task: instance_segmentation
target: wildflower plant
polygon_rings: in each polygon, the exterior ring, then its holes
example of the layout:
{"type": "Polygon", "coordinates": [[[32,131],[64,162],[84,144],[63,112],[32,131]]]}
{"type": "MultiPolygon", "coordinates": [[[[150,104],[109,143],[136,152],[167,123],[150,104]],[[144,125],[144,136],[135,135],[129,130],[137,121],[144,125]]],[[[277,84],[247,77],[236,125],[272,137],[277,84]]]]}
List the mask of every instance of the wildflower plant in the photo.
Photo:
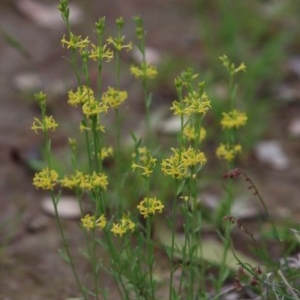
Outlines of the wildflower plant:
{"type": "MultiPolygon", "coordinates": [[[[228,85],[229,95],[226,103],[227,111],[223,111],[220,122],[221,128],[223,134],[221,136],[222,140],[217,147],[215,152],[218,159],[225,162],[225,166],[227,170],[233,169],[235,166],[236,159],[242,152],[242,146],[238,140],[238,130],[246,124],[248,118],[245,112],[241,111],[236,108],[239,104],[237,100],[237,85],[235,81],[235,77],[238,73],[246,71],[246,65],[241,62],[238,66],[229,59],[227,55],[221,55],[219,58],[228,75],[228,85]]],[[[226,261],[228,253],[230,250],[230,226],[223,221],[224,217],[230,215],[233,203],[234,203],[234,189],[231,182],[228,182],[225,189],[226,193],[224,197],[220,202],[214,214],[214,223],[223,231],[219,234],[223,236],[224,242],[224,249],[222,259],[222,261],[226,261]]],[[[228,272],[225,267],[225,264],[221,264],[220,275],[219,279],[228,277],[228,272]]],[[[220,292],[222,285],[222,280],[216,280],[216,285],[215,283],[216,290],[220,292]]]]}
{"type": "MultiPolygon", "coordinates": [[[[222,112],[222,116],[220,122],[221,128],[223,133],[222,138],[223,138],[216,150],[216,156],[221,160],[225,161],[227,170],[233,169],[237,156],[242,153],[242,146],[238,140],[238,130],[247,123],[248,118],[246,113],[237,109],[236,107],[238,103],[236,95],[237,90],[237,86],[235,82],[235,77],[238,73],[247,71],[244,62],[237,66],[225,55],[223,55],[219,58],[228,73],[229,80],[228,84],[229,92],[229,97],[227,105],[228,111],[222,112]]],[[[233,188],[228,184],[226,199],[223,200],[216,212],[216,222],[220,224],[223,217],[226,215],[230,214],[233,202],[234,195],[232,193],[233,188]]]]}
{"type": "Polygon", "coordinates": [[[142,59],[139,65],[131,65],[130,70],[131,74],[137,79],[140,79],[142,82],[143,91],[144,95],[144,101],[146,120],[146,132],[149,139],[150,134],[150,126],[151,128],[150,119],[150,107],[152,99],[152,95],[149,91],[149,79],[154,79],[158,74],[156,66],[147,61],[146,54],[146,33],[144,29],[142,19],[138,16],[134,17],[136,25],[136,35],[138,43],[137,48],[140,53],[141,53],[142,59]]]}
{"type": "MultiPolygon", "coordinates": [[[[155,274],[156,257],[155,253],[154,226],[157,219],[164,214],[171,231],[171,244],[166,250],[170,266],[168,288],[168,299],[194,299],[197,295],[206,299],[208,295],[205,283],[205,261],[200,269],[197,262],[202,251],[204,216],[198,205],[199,183],[204,176],[203,171],[208,159],[204,149],[204,143],[206,135],[205,118],[212,106],[204,81],[199,80],[197,73],[191,68],[183,72],[174,80],[178,98],[173,101],[170,111],[180,119],[180,128],[177,137],[177,145],[168,150],[168,154],[159,156],[150,134],[151,124],[150,114],[151,96],[148,83],[158,74],[158,70],[145,59],[145,34],[142,21],[139,17],[135,17],[138,48],[142,55],[142,62],[128,68],[134,79],[141,80],[144,97],[146,120],[146,137],[137,137],[132,133],[133,142],[132,153],[124,169],[121,143],[122,107],[130,96],[122,85],[120,77],[127,67],[121,64],[121,53],[132,49],[133,45],[122,33],[124,21],[121,17],[116,20],[117,34],[106,38],[105,31],[105,18],[100,18],[95,24],[96,44],[92,43],[90,38],[75,34],[70,27],[68,1],[62,0],[58,7],[68,30],[61,40],[62,47],[71,53],[69,59],[77,80],[77,87],[67,93],[67,103],[81,111],[81,121],[78,127],[79,134],[85,145],[86,165],[81,167],[77,162],[77,144],[81,142],[70,137],[69,141],[71,156],[72,171],[67,174],[58,173],[53,167],[50,135],[58,126],[53,117],[46,114],[46,94],[38,93],[36,97],[41,109],[41,118],[33,120],[32,131],[43,134],[46,142],[45,153],[48,165],[34,176],[33,183],[36,188],[48,190],[52,197],[59,229],[64,244],[63,255],[71,267],[83,299],[108,299],[107,291],[100,278],[100,269],[113,278],[121,299],[157,299],[158,283],[155,274]],[[77,198],[82,214],[79,224],[85,238],[85,253],[91,268],[91,284],[86,284],[77,269],[57,208],[63,189],[72,190],[77,198]],[[115,83],[104,90],[102,84],[102,75],[103,67],[105,63],[115,64],[115,83]],[[183,217],[184,241],[179,248],[175,241],[177,216],[180,211],[183,217]],[[173,188],[171,200],[166,198],[155,179],[158,175],[164,181],[168,181],[173,188]],[[91,82],[89,68],[91,64],[96,64],[98,74],[95,86],[91,82]],[[175,273],[178,267],[174,261],[179,254],[181,258],[181,275],[179,281],[175,281],[175,273]],[[114,126],[105,126],[104,120],[110,111],[115,112],[114,126]],[[134,185],[134,200],[130,199],[132,205],[128,205],[128,197],[125,190],[134,185]],[[107,169],[103,161],[109,156],[113,161],[113,170],[107,169]],[[90,201],[92,208],[87,214],[83,206],[84,197],[90,201]],[[110,262],[104,262],[99,254],[100,250],[106,252],[110,262]],[[106,144],[108,133],[115,138],[113,146],[106,144]],[[113,196],[117,205],[111,205],[113,196]]],[[[220,123],[224,131],[225,140],[217,149],[217,156],[231,165],[242,148],[236,141],[235,131],[247,122],[246,114],[236,109],[232,100],[229,111],[223,113],[220,123]]],[[[230,73],[230,82],[237,73],[245,69],[244,63],[237,67],[224,55],[221,60],[230,73]]],[[[218,278],[218,288],[223,284],[228,275],[225,260],[228,249],[225,246],[222,269],[218,278]]]]}

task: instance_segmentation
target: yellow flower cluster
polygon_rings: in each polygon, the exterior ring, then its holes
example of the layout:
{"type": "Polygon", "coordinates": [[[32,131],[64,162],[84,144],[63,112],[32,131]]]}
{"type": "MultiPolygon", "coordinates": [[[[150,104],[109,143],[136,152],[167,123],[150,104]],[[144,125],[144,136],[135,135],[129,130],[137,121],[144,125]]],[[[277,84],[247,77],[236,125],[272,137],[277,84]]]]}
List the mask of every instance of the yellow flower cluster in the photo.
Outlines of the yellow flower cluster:
{"type": "Polygon", "coordinates": [[[194,114],[198,114],[204,116],[206,113],[211,107],[211,103],[206,93],[198,93],[197,91],[193,91],[188,93],[186,97],[181,101],[173,101],[171,109],[174,113],[176,115],[189,117],[194,114]]]}
{"type": "Polygon", "coordinates": [[[207,160],[205,154],[199,150],[194,149],[190,147],[189,148],[181,151],[178,149],[171,148],[174,154],[169,158],[165,159],[164,158],[161,164],[161,168],[163,173],[178,179],[184,178],[190,175],[189,172],[191,168],[197,165],[204,165],[207,160]]]}
{"type": "Polygon", "coordinates": [[[37,135],[39,132],[39,131],[44,132],[54,131],[58,125],[58,123],[54,120],[53,116],[46,116],[41,120],[36,117],[35,116],[31,128],[37,135]]]}
{"type": "Polygon", "coordinates": [[[102,94],[102,102],[112,108],[116,108],[118,107],[127,99],[128,95],[126,91],[117,90],[111,87],[108,87],[108,90],[102,94]]]}
{"type": "Polygon", "coordinates": [[[93,98],[83,104],[82,109],[83,114],[88,118],[95,116],[97,116],[101,113],[107,113],[108,109],[107,105],[105,103],[97,101],[95,98],[93,98]]]}
{"type": "Polygon", "coordinates": [[[115,236],[119,235],[121,237],[129,231],[133,232],[135,228],[135,223],[130,219],[129,214],[124,214],[119,222],[117,222],[113,223],[113,225],[111,231],[115,236]]]}
{"type": "Polygon", "coordinates": [[[91,45],[90,43],[91,48],[89,52],[89,58],[93,60],[94,61],[100,61],[105,60],[106,62],[110,62],[113,58],[114,54],[112,50],[108,48],[107,44],[105,44],[101,47],[95,45],[91,43],[91,45]]]}
{"type": "MultiPolygon", "coordinates": [[[[230,143],[221,143],[216,150],[216,156],[229,162],[234,160],[238,153],[242,152],[242,148],[240,144],[234,144],[235,134],[234,130],[244,126],[247,122],[248,119],[247,114],[236,109],[232,109],[231,111],[222,113],[222,117],[220,123],[223,130],[227,130],[229,135],[231,135],[230,143]]],[[[242,63],[238,66],[235,65],[235,63],[231,62],[227,55],[223,55],[218,58],[222,61],[224,67],[226,68],[229,73],[231,82],[233,77],[237,73],[242,71],[246,71],[246,67],[244,63],[242,63]]]]}
{"type": "Polygon", "coordinates": [[[108,183],[107,176],[103,173],[98,173],[94,172],[91,174],[85,174],[77,170],[74,175],[66,176],[62,179],[60,181],[61,186],[64,187],[71,189],[75,188],[79,188],[83,190],[89,191],[100,188],[100,189],[105,190],[107,189],[108,183]]]}
{"type": "Polygon", "coordinates": [[[125,37],[126,36],[116,37],[114,38],[110,36],[107,40],[107,43],[113,45],[113,46],[116,50],[120,52],[121,51],[124,49],[127,51],[130,51],[132,48],[132,44],[131,42],[127,44],[124,43],[125,37]]]}
{"type": "MultiPolygon", "coordinates": [[[[104,132],[104,126],[100,124],[100,119],[99,115],[102,113],[107,113],[108,109],[108,104],[102,101],[98,101],[95,97],[92,89],[88,87],[83,85],[83,86],[77,88],[76,92],[71,90],[68,93],[68,103],[72,106],[78,107],[77,106],[81,105],[82,111],[84,116],[89,119],[97,117],[97,130],[104,132]]],[[[80,131],[90,130],[90,125],[86,123],[80,123],[80,131]]]]}
{"type": "Polygon", "coordinates": [[[156,67],[153,65],[147,62],[145,63],[143,62],[138,66],[131,65],[130,71],[135,78],[149,78],[151,79],[156,77],[158,73],[156,67]]]}
{"type": "Polygon", "coordinates": [[[106,62],[110,62],[113,58],[114,54],[112,50],[108,47],[108,44],[111,43],[111,38],[107,40],[107,44],[105,44],[101,47],[98,46],[90,42],[89,38],[88,37],[84,38],[83,39],[81,35],[74,35],[71,31],[69,40],[65,36],[65,34],[61,40],[62,47],[65,48],[70,49],[74,51],[78,51],[82,56],[83,57],[89,58],[94,61],[100,61],[105,60],[106,62]]]}
{"type": "Polygon", "coordinates": [[[220,158],[222,158],[229,162],[234,160],[234,159],[238,153],[242,152],[242,148],[240,144],[233,145],[227,144],[223,144],[221,143],[217,149],[216,151],[216,155],[220,158]]]}
{"type": "Polygon", "coordinates": [[[186,168],[190,168],[190,167],[198,165],[198,164],[203,165],[207,162],[207,160],[205,154],[199,150],[197,150],[191,147],[189,147],[189,148],[181,152],[181,159],[184,164],[186,168]]]}
{"type": "Polygon", "coordinates": [[[196,128],[190,125],[186,125],[183,130],[183,134],[185,138],[189,141],[193,141],[200,142],[204,140],[206,136],[206,130],[202,127],[201,126],[200,130],[196,130],[196,128]]]}
{"type": "Polygon", "coordinates": [[[248,119],[246,113],[242,112],[241,112],[238,110],[235,109],[227,113],[223,112],[222,114],[221,125],[223,129],[224,129],[238,128],[245,125],[248,119]]]}
{"type": "Polygon", "coordinates": [[[157,212],[161,214],[164,207],[164,206],[161,201],[155,197],[153,198],[145,198],[141,201],[137,207],[140,212],[141,216],[142,214],[144,218],[146,218],[150,215],[154,215],[157,212]]]}
{"type": "Polygon", "coordinates": [[[86,230],[90,230],[96,228],[102,229],[106,227],[107,221],[105,215],[103,214],[96,219],[96,217],[94,216],[89,215],[91,214],[86,214],[81,220],[82,225],[86,230]]]}
{"type": "Polygon", "coordinates": [[[134,172],[137,168],[138,169],[142,170],[142,175],[149,178],[152,173],[154,168],[155,168],[157,159],[151,156],[151,154],[150,150],[145,147],[140,147],[136,150],[138,152],[133,154],[134,161],[133,161],[131,166],[134,172]]]}
{"type": "Polygon", "coordinates": [[[68,104],[69,104],[76,107],[80,105],[83,105],[84,103],[89,101],[89,99],[94,99],[94,93],[92,89],[84,85],[82,86],[77,88],[76,92],[72,90],[68,91],[68,104]]]}
{"type": "Polygon", "coordinates": [[[99,154],[99,158],[102,160],[103,160],[109,157],[113,156],[113,148],[111,147],[103,147],[100,152],[99,154]]]}
{"type": "Polygon", "coordinates": [[[84,40],[81,36],[82,35],[74,35],[71,31],[70,36],[68,40],[65,36],[65,34],[61,40],[62,47],[65,48],[73,50],[77,50],[80,52],[86,49],[90,43],[89,39],[87,36],[84,40]]]}
{"type": "Polygon", "coordinates": [[[33,185],[38,189],[39,188],[46,190],[53,190],[53,188],[57,185],[58,181],[58,173],[54,170],[52,170],[47,167],[38,172],[34,175],[33,181],[33,185]]]}

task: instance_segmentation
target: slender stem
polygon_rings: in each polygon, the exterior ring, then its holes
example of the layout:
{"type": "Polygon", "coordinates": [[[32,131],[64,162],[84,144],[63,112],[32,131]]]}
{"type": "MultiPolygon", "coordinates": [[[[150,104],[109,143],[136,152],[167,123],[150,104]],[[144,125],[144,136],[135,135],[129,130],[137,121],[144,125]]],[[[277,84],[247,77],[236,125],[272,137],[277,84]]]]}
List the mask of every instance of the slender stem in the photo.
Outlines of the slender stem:
{"type": "Polygon", "coordinates": [[[153,255],[154,249],[151,235],[152,235],[151,227],[152,223],[151,217],[148,217],[146,221],[147,239],[147,253],[148,267],[150,283],[151,293],[151,299],[154,300],[155,298],[155,292],[153,278],[153,255]]]}
{"type": "Polygon", "coordinates": [[[92,160],[92,156],[90,146],[90,140],[89,135],[87,131],[85,131],[85,141],[87,153],[89,166],[89,169],[92,170],[92,165],[93,167],[92,160]]]}
{"type": "Polygon", "coordinates": [[[96,173],[100,172],[101,169],[102,171],[102,159],[99,155],[101,147],[101,135],[99,135],[99,133],[97,129],[98,124],[97,123],[97,118],[95,118],[92,122],[93,141],[94,151],[94,155],[95,159],[94,160],[95,164],[94,169],[96,172],[96,173]]]}
{"type": "Polygon", "coordinates": [[[172,300],[173,298],[173,284],[175,268],[174,267],[174,260],[175,240],[175,221],[176,217],[177,197],[177,181],[175,178],[175,186],[174,190],[175,190],[173,203],[172,207],[171,222],[172,233],[171,234],[171,241],[170,258],[170,270],[169,289],[169,300],[172,300]]]}
{"type": "Polygon", "coordinates": [[[280,277],[286,286],[288,290],[292,295],[294,300],[299,300],[299,298],[297,294],[294,290],[294,289],[289,283],[285,277],[280,269],[276,271],[278,272],[277,273],[280,277]]]}
{"type": "Polygon", "coordinates": [[[88,297],[85,289],[82,285],[76,270],[74,262],[70,249],[69,244],[65,236],[64,230],[61,221],[58,211],[57,204],[58,202],[53,193],[51,193],[51,196],[54,207],[55,213],[55,218],[57,223],[61,238],[62,238],[63,244],[67,258],[72,270],[73,275],[75,279],[76,283],[80,289],[81,292],[84,298],[84,299],[88,299],[88,297]]]}
{"type": "Polygon", "coordinates": [[[151,145],[152,141],[151,140],[151,126],[150,111],[151,97],[148,91],[148,86],[147,79],[148,78],[144,77],[142,82],[144,94],[145,111],[146,127],[146,135],[148,142],[148,146],[151,145]]]}
{"type": "MultiPolygon", "coordinates": [[[[97,65],[97,70],[98,74],[97,79],[97,98],[100,102],[101,95],[102,85],[102,61],[100,60],[98,60],[97,65]]],[[[102,47],[102,35],[100,34],[97,35],[98,41],[98,46],[100,50],[102,47]]]]}
{"type": "Polygon", "coordinates": [[[272,230],[278,242],[281,242],[279,234],[275,225],[274,222],[273,222],[268,209],[261,195],[256,187],[256,186],[252,180],[246,173],[242,171],[241,173],[244,177],[246,181],[250,183],[250,188],[253,189],[253,194],[257,196],[267,216],[267,217],[271,224],[272,228],[272,230]]]}
{"type": "Polygon", "coordinates": [[[122,277],[122,273],[119,268],[121,267],[120,256],[120,252],[115,250],[117,249],[116,248],[111,239],[111,233],[107,231],[105,231],[105,235],[107,243],[108,250],[110,255],[112,264],[113,276],[114,279],[120,295],[122,300],[123,299],[130,300],[130,297],[124,281],[124,278],[122,277]]]}

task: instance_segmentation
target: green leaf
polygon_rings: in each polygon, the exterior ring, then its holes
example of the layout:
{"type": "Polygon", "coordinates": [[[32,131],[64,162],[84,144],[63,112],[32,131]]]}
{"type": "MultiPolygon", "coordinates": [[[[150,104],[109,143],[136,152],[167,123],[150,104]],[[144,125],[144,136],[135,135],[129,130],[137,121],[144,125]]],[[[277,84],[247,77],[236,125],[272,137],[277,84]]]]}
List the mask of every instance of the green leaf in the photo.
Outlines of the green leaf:
{"type": "Polygon", "coordinates": [[[61,257],[69,264],[70,264],[70,260],[67,254],[64,249],[59,249],[58,251],[61,257]]]}

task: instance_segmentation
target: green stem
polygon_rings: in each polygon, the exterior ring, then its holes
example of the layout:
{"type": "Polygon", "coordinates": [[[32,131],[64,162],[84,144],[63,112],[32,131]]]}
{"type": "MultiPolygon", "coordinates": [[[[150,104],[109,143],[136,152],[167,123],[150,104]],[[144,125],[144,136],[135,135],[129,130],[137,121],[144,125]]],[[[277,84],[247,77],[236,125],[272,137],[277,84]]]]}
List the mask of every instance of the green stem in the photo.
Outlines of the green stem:
{"type": "Polygon", "coordinates": [[[121,297],[121,299],[130,300],[130,298],[126,285],[122,276],[122,272],[120,269],[122,268],[120,260],[120,251],[116,251],[116,249],[111,239],[111,232],[105,231],[105,235],[107,243],[107,245],[111,260],[112,264],[113,273],[113,277],[114,279],[119,292],[119,294],[121,297]]]}
{"type": "Polygon", "coordinates": [[[92,156],[90,146],[90,140],[89,135],[87,131],[85,131],[85,142],[88,156],[89,170],[92,170],[93,165],[92,162],[92,156]]]}
{"type": "Polygon", "coordinates": [[[172,300],[173,298],[173,284],[175,268],[174,267],[174,260],[175,240],[175,221],[176,217],[177,197],[177,180],[175,180],[175,190],[173,204],[172,206],[171,223],[172,232],[171,237],[171,241],[170,258],[170,270],[169,289],[169,300],[172,300]]]}
{"type": "Polygon", "coordinates": [[[101,156],[99,159],[99,155],[101,147],[101,136],[98,131],[97,128],[98,124],[97,123],[97,118],[96,118],[91,122],[93,123],[92,127],[93,137],[94,155],[95,157],[94,161],[95,163],[94,169],[98,174],[102,169],[102,160],[101,156]]]}
{"type": "Polygon", "coordinates": [[[72,53],[71,56],[71,66],[75,74],[76,80],[78,84],[78,86],[82,86],[82,81],[80,75],[79,69],[77,63],[76,54],[76,50],[72,50],[71,53],[72,53]]]}
{"type": "Polygon", "coordinates": [[[85,300],[89,299],[88,298],[85,288],[82,285],[76,270],[73,258],[71,254],[70,248],[67,240],[66,239],[63,227],[58,211],[57,205],[58,201],[55,197],[55,195],[51,191],[51,196],[54,207],[55,213],[55,218],[58,226],[59,232],[63,242],[63,244],[68,261],[71,267],[72,272],[77,285],[79,288],[85,300]]]}
{"type": "Polygon", "coordinates": [[[152,222],[151,217],[148,217],[146,221],[147,239],[147,251],[148,269],[150,282],[151,294],[151,299],[154,300],[155,298],[155,294],[153,278],[153,255],[154,249],[151,235],[151,228],[152,222]]]}
{"type": "Polygon", "coordinates": [[[147,139],[148,143],[147,147],[151,146],[152,141],[151,140],[151,127],[150,112],[151,96],[148,91],[148,88],[147,79],[145,76],[142,83],[143,87],[145,110],[146,134],[147,139]]]}
{"type": "Polygon", "coordinates": [[[228,253],[229,250],[231,245],[230,232],[230,224],[226,224],[225,226],[225,230],[223,242],[224,248],[223,246],[223,251],[221,260],[220,265],[220,273],[217,281],[216,292],[218,294],[220,293],[225,280],[226,280],[226,274],[228,270],[227,264],[226,264],[228,253]]]}
{"type": "MultiPolygon", "coordinates": [[[[121,150],[121,140],[120,136],[121,120],[120,116],[119,111],[120,110],[116,109],[115,110],[116,125],[115,123],[116,131],[116,148],[115,155],[116,165],[118,168],[116,175],[115,173],[117,186],[117,191],[119,199],[121,199],[121,162],[120,158],[121,150]]],[[[120,212],[122,212],[124,208],[124,201],[119,200],[118,203],[118,207],[120,212]]]]}

